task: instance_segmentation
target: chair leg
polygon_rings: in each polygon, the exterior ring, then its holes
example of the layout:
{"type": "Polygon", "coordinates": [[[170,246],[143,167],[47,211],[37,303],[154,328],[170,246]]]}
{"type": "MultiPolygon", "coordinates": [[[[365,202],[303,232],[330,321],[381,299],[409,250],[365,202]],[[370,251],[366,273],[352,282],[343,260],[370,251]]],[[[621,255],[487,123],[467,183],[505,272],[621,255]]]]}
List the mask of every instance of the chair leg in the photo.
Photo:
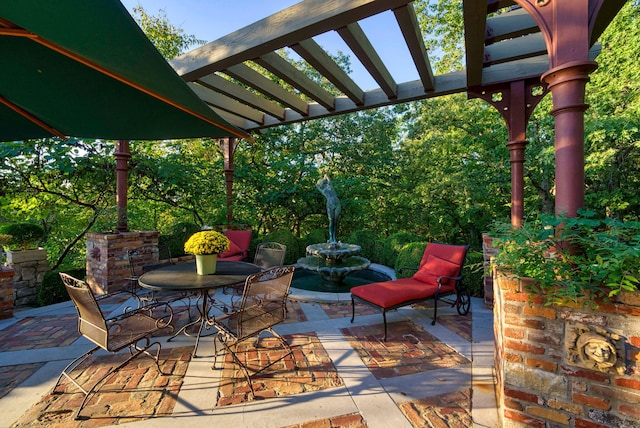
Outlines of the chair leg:
{"type": "Polygon", "coordinates": [[[151,342],[147,337],[144,347],[139,347],[135,344],[130,347],[130,355],[120,364],[116,367],[109,370],[99,379],[94,383],[90,389],[86,390],[73,379],[70,375],[71,371],[75,368],[90,355],[101,348],[97,347],[79,357],[67,366],[60,376],[57,383],[54,387],[53,392],[58,387],[60,380],[63,376],[67,377],[76,387],[82,391],[85,396],[75,414],[73,419],[78,420],[88,419],[88,417],[81,417],[80,413],[88,401],[91,394],[95,392],[99,385],[103,383],[107,378],[114,374],[131,361],[138,356],[144,353],[154,359],[156,365],[161,375],[167,375],[161,369],[159,363],[159,354],[161,350],[161,344],[158,342],[151,342]],[[156,344],[158,348],[155,356],[147,351],[156,344]],[[72,370],[67,373],[66,370],[72,366],[72,370]]]}
{"type": "Polygon", "coordinates": [[[383,309],[382,316],[383,314],[384,331],[383,342],[386,342],[387,338],[387,323],[386,314],[386,310],[383,309]]]}
{"type": "Polygon", "coordinates": [[[436,322],[437,312],[438,297],[437,293],[434,297],[434,314],[433,319],[431,323],[431,325],[435,325],[436,322]]]}
{"type": "Polygon", "coordinates": [[[355,315],[355,302],[353,297],[352,295],[351,300],[352,312],[351,323],[355,322],[354,321],[355,315]]]}
{"type": "Polygon", "coordinates": [[[56,390],[60,383],[63,377],[65,377],[84,393],[87,394],[86,390],[71,377],[70,374],[77,367],[90,356],[101,348],[98,345],[89,351],[81,355],[75,359],[65,367],[59,376],[57,381],[52,390],[54,394],[58,394],[56,390]]]}

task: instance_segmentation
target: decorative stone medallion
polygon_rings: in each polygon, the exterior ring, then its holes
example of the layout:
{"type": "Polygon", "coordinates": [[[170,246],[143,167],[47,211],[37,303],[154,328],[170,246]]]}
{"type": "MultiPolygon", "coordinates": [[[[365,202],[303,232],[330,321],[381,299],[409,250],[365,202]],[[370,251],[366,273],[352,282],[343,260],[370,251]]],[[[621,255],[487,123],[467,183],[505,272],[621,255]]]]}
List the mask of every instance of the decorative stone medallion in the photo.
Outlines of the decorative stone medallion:
{"type": "Polygon", "coordinates": [[[572,325],[566,324],[565,347],[565,362],[571,365],[606,373],[616,373],[620,375],[624,374],[626,370],[624,347],[624,339],[618,334],[607,331],[602,328],[589,326],[577,323],[572,325]]]}

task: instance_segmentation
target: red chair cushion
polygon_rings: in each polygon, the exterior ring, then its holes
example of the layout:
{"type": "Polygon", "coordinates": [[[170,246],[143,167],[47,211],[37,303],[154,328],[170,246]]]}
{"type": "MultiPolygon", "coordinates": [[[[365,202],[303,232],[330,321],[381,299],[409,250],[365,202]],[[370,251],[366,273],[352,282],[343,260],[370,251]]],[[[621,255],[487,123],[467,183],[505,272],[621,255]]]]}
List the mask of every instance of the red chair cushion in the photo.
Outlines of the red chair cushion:
{"type": "Polygon", "coordinates": [[[233,241],[230,240],[229,249],[219,254],[220,259],[221,258],[228,258],[232,256],[237,255],[242,253],[242,249],[236,245],[233,241]]]}
{"type": "Polygon", "coordinates": [[[368,284],[351,288],[351,294],[373,304],[383,308],[388,308],[407,302],[414,300],[426,299],[434,295],[438,290],[436,285],[431,285],[409,278],[403,278],[390,281],[368,284]]]}
{"type": "MultiPolygon", "coordinates": [[[[430,254],[427,258],[426,262],[416,273],[413,278],[426,284],[437,285],[437,278],[442,276],[451,277],[457,277],[460,269],[460,264],[455,263],[437,256],[430,254]]],[[[450,283],[450,279],[446,278],[442,278],[442,284],[445,285],[450,283]]]]}
{"type": "Polygon", "coordinates": [[[250,247],[250,243],[252,234],[251,230],[228,230],[224,232],[227,237],[243,251],[248,251],[250,247]]]}

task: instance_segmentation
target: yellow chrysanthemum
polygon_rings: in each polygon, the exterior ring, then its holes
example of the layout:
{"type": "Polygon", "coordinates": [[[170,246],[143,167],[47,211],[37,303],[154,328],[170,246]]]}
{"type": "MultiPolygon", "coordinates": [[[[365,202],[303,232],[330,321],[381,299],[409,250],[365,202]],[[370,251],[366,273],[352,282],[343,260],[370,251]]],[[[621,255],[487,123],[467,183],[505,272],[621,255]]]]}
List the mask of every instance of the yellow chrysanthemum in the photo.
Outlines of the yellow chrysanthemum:
{"type": "Polygon", "coordinates": [[[194,234],[184,243],[184,251],[187,253],[202,255],[213,254],[219,254],[229,249],[229,239],[224,234],[212,230],[208,231],[202,231],[194,234]]]}

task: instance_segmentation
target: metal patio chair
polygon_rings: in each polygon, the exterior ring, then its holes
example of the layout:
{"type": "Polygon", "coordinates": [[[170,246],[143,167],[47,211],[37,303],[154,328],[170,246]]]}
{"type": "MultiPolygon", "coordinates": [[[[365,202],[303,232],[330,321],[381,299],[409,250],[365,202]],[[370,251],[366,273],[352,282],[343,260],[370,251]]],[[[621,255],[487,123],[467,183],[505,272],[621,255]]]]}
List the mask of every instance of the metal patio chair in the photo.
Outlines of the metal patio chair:
{"type": "Polygon", "coordinates": [[[76,420],[83,419],[80,414],[91,394],[95,392],[99,385],[139,355],[145,354],[153,358],[160,373],[164,375],[159,365],[160,342],[150,340],[153,333],[166,328],[172,329],[171,324],[173,314],[169,305],[163,304],[142,307],[114,317],[106,318],[103,313],[92,291],[86,283],[67,274],[60,273],[61,278],[74,304],[78,314],[78,330],[80,334],[95,344],[93,348],[75,359],[62,371],[53,389],[54,394],[64,376],[84,393],[84,397],[75,415],[76,420]],[[116,354],[125,348],[129,348],[129,355],[123,362],[107,371],[89,387],[89,385],[82,386],[71,374],[77,368],[90,356],[100,349],[116,354]],[[165,316],[161,318],[150,316],[151,312],[158,313],[162,305],[165,316]],[[153,355],[149,349],[157,344],[157,350],[153,355]]]}
{"type": "MultiPolygon", "coordinates": [[[[293,352],[286,340],[275,331],[272,327],[285,321],[287,313],[285,306],[295,268],[291,266],[273,268],[250,276],[246,280],[240,308],[213,320],[209,323],[218,330],[217,339],[232,356],[235,363],[241,367],[248,382],[253,397],[255,397],[250,372],[257,374],[290,355],[293,359],[293,352]],[[264,332],[268,332],[277,338],[286,352],[283,356],[262,367],[250,367],[249,362],[238,356],[237,350],[239,345],[252,338],[256,338],[256,348],[259,344],[259,335],[264,332]]],[[[217,362],[217,352],[213,367],[215,369],[217,362]]]]}
{"type": "Polygon", "coordinates": [[[258,244],[254,258],[253,264],[257,265],[263,269],[268,269],[274,267],[283,265],[287,249],[285,245],[275,242],[265,242],[258,244]]]}

